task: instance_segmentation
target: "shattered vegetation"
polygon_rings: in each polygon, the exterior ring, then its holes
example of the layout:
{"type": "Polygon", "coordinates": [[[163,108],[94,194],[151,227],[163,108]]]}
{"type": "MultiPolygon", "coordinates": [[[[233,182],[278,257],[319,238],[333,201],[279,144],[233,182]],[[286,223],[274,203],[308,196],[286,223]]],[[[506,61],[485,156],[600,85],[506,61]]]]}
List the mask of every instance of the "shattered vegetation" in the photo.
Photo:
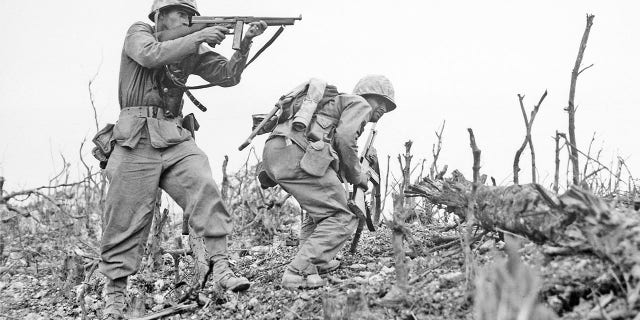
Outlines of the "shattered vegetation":
{"type": "MultiPolygon", "coordinates": [[[[406,219],[404,227],[408,290],[404,298],[393,302],[385,298],[396,284],[396,258],[391,247],[392,230],[383,223],[375,233],[365,232],[354,255],[348,252],[348,245],[340,252],[341,268],[326,276],[327,285],[317,290],[292,291],[280,288],[280,278],[286,265],[296,252],[301,211],[295,202],[279,189],[261,190],[255,176],[255,166],[248,165],[226,179],[226,199],[236,222],[230,248],[234,268],[252,282],[251,290],[243,293],[219,292],[212,285],[185,300],[184,284],[194,275],[193,260],[186,245],[188,236],[181,235],[181,214],[171,205],[160,233],[152,232],[142,270],[130,279],[127,295],[129,317],[140,319],[221,319],[515,319],[524,314],[526,319],[631,319],[639,310],[638,214],[619,201],[616,208],[582,189],[574,188],[557,197],[536,185],[501,187],[479,186],[475,204],[476,223],[471,239],[471,250],[477,270],[476,279],[467,279],[460,229],[465,223],[463,212],[469,198],[471,184],[458,172],[440,180],[427,177],[407,188],[406,219]],[[154,260],[151,248],[154,241],[160,242],[160,252],[154,260]]],[[[103,305],[101,294],[104,279],[95,269],[99,247],[99,210],[87,215],[86,199],[94,199],[89,208],[99,208],[101,182],[85,179],[80,183],[51,189],[42,197],[21,203],[13,199],[2,205],[2,265],[0,269],[0,313],[8,319],[40,319],[99,318],[103,305]],[[96,196],[74,199],[80,190],[95,190],[96,196]]]]}
{"type": "MultiPolygon", "coordinates": [[[[281,288],[280,279],[286,265],[296,252],[302,213],[297,203],[278,187],[262,190],[256,177],[258,157],[252,149],[243,167],[228,176],[226,156],[220,190],[236,224],[228,246],[233,269],[251,281],[251,289],[242,293],[224,292],[209,284],[200,291],[188,290],[188,283],[197,276],[193,256],[199,250],[190,248],[180,209],[159,194],[141,271],[130,277],[126,293],[128,319],[420,319],[535,320],[568,319],[640,319],[640,219],[636,183],[621,157],[615,173],[591,156],[591,145],[586,155],[575,146],[574,95],[578,75],[590,67],[581,68],[581,62],[594,16],[589,15],[572,76],[569,104],[569,135],[555,131],[556,153],[553,192],[536,183],[535,155],[531,138],[532,124],[547,91],[527,118],[522,95],[518,95],[527,133],[514,161],[514,186],[486,185],[487,175],[480,175],[480,153],[473,132],[469,129],[473,159],[473,178],[470,182],[456,169],[446,178],[447,166],[438,169],[444,126],[436,132],[437,144],[433,144],[433,160],[423,177],[424,159],[416,179],[411,164],[411,141],[405,143],[405,154],[398,156],[402,179],[389,187],[389,155],[382,201],[394,200],[387,219],[377,224],[377,231],[363,233],[353,254],[347,244],[338,255],[341,266],[325,276],[326,286],[312,290],[290,290],[281,288]],[[567,147],[574,180],[564,193],[560,193],[560,149],[567,147]],[[528,144],[532,160],[532,184],[519,184],[519,159],[528,144]],[[579,154],[587,159],[580,175],[579,154]],[[627,184],[621,174],[624,166],[628,173],[627,184]]],[[[96,319],[102,317],[104,278],[96,272],[107,179],[83,162],[87,176],[79,182],[68,182],[70,166],[63,157],[63,169],[46,186],[12,193],[3,191],[4,178],[0,177],[0,319],[96,319]]]]}

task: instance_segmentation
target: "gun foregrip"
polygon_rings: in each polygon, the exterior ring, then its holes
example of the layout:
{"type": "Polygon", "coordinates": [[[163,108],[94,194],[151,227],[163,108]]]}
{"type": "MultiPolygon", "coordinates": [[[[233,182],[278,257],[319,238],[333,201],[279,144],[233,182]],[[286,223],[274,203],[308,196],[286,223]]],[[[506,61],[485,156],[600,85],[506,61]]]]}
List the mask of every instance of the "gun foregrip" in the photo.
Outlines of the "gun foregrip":
{"type": "Polygon", "coordinates": [[[243,32],[244,23],[242,20],[238,20],[234,28],[234,35],[232,48],[235,50],[240,50],[243,32]]]}

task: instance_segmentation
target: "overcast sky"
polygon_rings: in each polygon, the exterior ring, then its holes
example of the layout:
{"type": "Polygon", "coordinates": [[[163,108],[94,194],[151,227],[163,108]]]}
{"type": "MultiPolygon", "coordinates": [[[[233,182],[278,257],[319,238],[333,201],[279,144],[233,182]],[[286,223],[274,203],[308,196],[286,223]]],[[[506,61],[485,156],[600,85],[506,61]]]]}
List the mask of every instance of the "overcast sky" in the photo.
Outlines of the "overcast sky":
{"type": "MultiPolygon", "coordinates": [[[[361,76],[374,73],[387,75],[395,85],[398,108],[380,121],[377,147],[383,159],[392,154],[392,168],[397,172],[396,154],[403,152],[404,141],[414,140],[414,163],[425,157],[430,166],[432,144],[436,142],[434,131],[446,120],[440,164],[448,164],[470,176],[472,163],[467,127],[473,128],[482,156],[482,172],[494,177],[499,184],[510,184],[514,153],[523,141],[525,129],[516,94],[524,94],[528,113],[546,89],[549,93],[533,125],[533,137],[541,181],[547,187],[553,180],[554,142],[552,138],[556,130],[567,132],[566,106],[569,92],[570,75],[585,26],[586,13],[596,14],[583,65],[595,64],[579,77],[576,96],[578,146],[585,151],[595,131],[595,150],[603,148],[601,159],[607,165],[618,155],[625,158],[630,169],[640,177],[640,160],[637,124],[640,114],[640,25],[638,1],[375,1],[229,1],[199,1],[202,15],[302,16],[303,20],[286,29],[277,42],[246,70],[240,84],[232,88],[210,88],[194,93],[210,110],[202,114],[187,101],[184,113],[195,112],[202,127],[196,141],[209,156],[217,180],[224,155],[230,155],[230,171],[240,168],[249,151],[237,152],[237,148],[250,132],[250,114],[267,112],[280,95],[312,76],[322,78],[348,93],[361,76]]],[[[93,88],[100,126],[118,119],[117,87],[121,48],[126,30],[134,21],[146,21],[152,1],[42,1],[0,1],[4,18],[0,20],[4,43],[0,58],[3,64],[0,82],[0,175],[6,178],[5,190],[42,186],[62,167],[61,153],[76,168],[80,168],[79,149],[82,139],[90,140],[96,131],[87,83],[97,74],[93,88]]],[[[530,182],[529,151],[523,153],[521,182],[530,182]]],[[[218,50],[228,56],[232,53],[230,36],[218,50]]],[[[81,152],[90,165],[98,166],[90,154],[90,144],[81,152]]],[[[272,28],[254,44],[254,52],[276,29],[272,28]]],[[[253,141],[260,154],[264,140],[263,135],[253,141]]],[[[563,153],[562,173],[566,168],[566,153],[563,153]]]]}

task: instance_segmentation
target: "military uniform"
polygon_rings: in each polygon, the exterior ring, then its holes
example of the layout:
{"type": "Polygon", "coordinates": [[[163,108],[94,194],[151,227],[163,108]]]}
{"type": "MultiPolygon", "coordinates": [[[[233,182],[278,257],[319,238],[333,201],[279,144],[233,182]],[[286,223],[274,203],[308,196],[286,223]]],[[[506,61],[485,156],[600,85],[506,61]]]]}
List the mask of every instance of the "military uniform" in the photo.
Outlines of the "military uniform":
{"type": "Polygon", "coordinates": [[[342,182],[343,177],[348,182],[354,184],[366,183],[367,177],[361,173],[357,145],[357,140],[371,116],[372,108],[362,96],[348,94],[340,94],[318,108],[315,118],[310,125],[308,133],[291,130],[291,121],[284,122],[275,127],[265,145],[263,154],[264,168],[268,176],[294,197],[308,214],[312,222],[306,222],[303,234],[303,242],[288,268],[297,274],[306,275],[317,273],[316,266],[325,264],[332,260],[357,227],[357,218],[349,209],[347,202],[347,195],[342,182]]]}
{"type": "Polygon", "coordinates": [[[166,191],[183,209],[195,236],[204,238],[205,245],[213,260],[225,258],[226,250],[226,236],[232,231],[232,218],[223,203],[218,189],[213,179],[207,156],[196,145],[189,131],[182,127],[182,89],[175,86],[164,70],[165,64],[176,78],[184,82],[190,74],[195,74],[210,82],[225,87],[237,84],[247,61],[248,47],[235,52],[229,60],[213,51],[198,53],[199,44],[193,34],[174,40],[159,42],[155,39],[153,27],[143,22],[138,22],[129,27],[122,52],[119,85],[120,116],[112,132],[112,139],[116,144],[107,164],[106,173],[110,183],[105,205],[105,222],[101,247],[101,261],[98,269],[110,280],[134,274],[139,268],[141,257],[152,219],[156,191],[158,187],[166,191]]]}

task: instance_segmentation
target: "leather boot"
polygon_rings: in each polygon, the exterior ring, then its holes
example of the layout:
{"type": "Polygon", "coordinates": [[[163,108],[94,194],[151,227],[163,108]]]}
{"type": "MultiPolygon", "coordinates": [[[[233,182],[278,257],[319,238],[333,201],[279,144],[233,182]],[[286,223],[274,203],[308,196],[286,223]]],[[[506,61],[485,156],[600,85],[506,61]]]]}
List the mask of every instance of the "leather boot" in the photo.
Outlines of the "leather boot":
{"type": "Polygon", "coordinates": [[[312,289],[321,287],[324,285],[324,281],[319,275],[315,266],[311,265],[306,272],[300,273],[296,271],[291,268],[287,268],[282,277],[281,283],[282,287],[289,289],[294,289],[303,288],[312,289]]]}
{"type": "Polygon", "coordinates": [[[205,238],[204,242],[209,260],[209,271],[210,277],[214,282],[216,286],[224,290],[230,290],[234,292],[247,290],[250,286],[250,282],[244,277],[239,277],[234,274],[229,265],[227,250],[227,236],[215,237],[205,238]]]}
{"type": "Polygon", "coordinates": [[[227,258],[223,258],[216,261],[212,259],[211,264],[211,278],[218,287],[224,290],[230,290],[234,292],[244,291],[250,288],[250,283],[247,278],[243,277],[239,277],[234,274],[229,265],[227,258]]]}
{"type": "Polygon", "coordinates": [[[340,264],[340,261],[334,259],[325,264],[322,264],[316,265],[318,272],[318,274],[325,274],[333,271],[339,268],[340,264]]]}
{"type": "Polygon", "coordinates": [[[103,320],[109,320],[124,319],[124,310],[126,306],[125,298],[125,294],[127,283],[127,277],[121,277],[123,278],[112,279],[107,279],[104,289],[104,295],[105,307],[103,313],[103,320]]]}

